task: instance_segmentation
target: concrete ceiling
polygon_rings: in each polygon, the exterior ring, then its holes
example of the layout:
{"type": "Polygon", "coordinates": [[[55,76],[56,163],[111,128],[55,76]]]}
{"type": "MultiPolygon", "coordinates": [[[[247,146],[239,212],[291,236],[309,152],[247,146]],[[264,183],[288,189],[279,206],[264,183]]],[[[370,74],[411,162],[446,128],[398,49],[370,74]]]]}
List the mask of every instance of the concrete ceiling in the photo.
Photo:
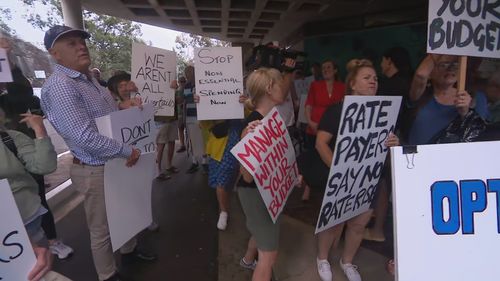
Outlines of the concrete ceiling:
{"type": "Polygon", "coordinates": [[[421,21],[425,21],[427,0],[105,0],[82,0],[82,4],[85,9],[95,12],[109,15],[179,31],[203,35],[233,42],[247,42],[290,41],[290,37],[324,34],[356,28],[360,29],[375,26],[421,21]]]}

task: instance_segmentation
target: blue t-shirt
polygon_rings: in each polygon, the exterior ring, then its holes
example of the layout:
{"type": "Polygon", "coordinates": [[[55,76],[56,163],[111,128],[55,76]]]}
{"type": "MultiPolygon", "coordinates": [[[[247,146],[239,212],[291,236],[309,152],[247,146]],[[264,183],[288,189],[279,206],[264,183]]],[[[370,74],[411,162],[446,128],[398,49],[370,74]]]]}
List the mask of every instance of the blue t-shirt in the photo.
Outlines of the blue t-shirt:
{"type": "MultiPolygon", "coordinates": [[[[438,103],[434,96],[432,97],[418,112],[411,128],[408,141],[412,145],[429,144],[438,133],[447,128],[447,127],[459,114],[454,105],[445,105],[438,103]]],[[[487,102],[486,98],[483,93],[478,93],[475,98],[476,100],[475,110],[482,118],[486,119],[488,115],[487,102]]]]}

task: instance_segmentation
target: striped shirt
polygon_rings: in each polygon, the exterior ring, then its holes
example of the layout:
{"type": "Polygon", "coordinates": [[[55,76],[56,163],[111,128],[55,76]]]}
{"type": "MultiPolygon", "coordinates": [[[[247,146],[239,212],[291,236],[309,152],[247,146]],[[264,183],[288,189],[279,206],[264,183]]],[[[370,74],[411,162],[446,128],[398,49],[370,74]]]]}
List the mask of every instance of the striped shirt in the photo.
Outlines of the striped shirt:
{"type": "Polygon", "coordinates": [[[56,64],[54,72],[44,84],[41,91],[41,106],[49,121],[65,141],[74,156],[84,163],[91,165],[103,165],[107,160],[118,157],[127,158],[132,154],[132,148],[117,141],[99,134],[95,119],[109,114],[118,110],[117,104],[111,95],[93,78],[89,79],[86,75],[58,64],[56,64]]]}

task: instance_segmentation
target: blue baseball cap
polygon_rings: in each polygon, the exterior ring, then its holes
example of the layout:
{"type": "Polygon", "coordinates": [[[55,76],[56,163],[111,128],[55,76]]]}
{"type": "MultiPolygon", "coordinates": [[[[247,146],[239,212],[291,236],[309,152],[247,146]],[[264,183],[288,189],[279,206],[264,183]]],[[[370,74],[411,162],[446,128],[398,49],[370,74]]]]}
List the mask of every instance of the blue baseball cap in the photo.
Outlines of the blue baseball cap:
{"type": "Polygon", "coordinates": [[[44,44],[47,50],[48,50],[53,47],[53,46],[58,39],[65,34],[74,33],[81,36],[82,38],[86,39],[90,38],[90,34],[84,30],[76,29],[66,26],[56,25],[52,27],[47,31],[46,32],[44,38],[44,44]]]}

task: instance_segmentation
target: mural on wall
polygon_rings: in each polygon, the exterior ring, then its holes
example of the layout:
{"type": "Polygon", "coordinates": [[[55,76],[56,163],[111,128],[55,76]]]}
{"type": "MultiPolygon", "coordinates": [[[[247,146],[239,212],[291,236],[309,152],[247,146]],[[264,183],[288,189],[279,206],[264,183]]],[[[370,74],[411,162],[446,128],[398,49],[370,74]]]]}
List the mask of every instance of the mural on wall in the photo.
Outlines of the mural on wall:
{"type": "Polygon", "coordinates": [[[346,72],[345,66],[350,59],[357,58],[366,58],[371,60],[377,68],[377,72],[380,73],[380,63],[383,52],[387,49],[396,46],[400,46],[406,48],[411,55],[412,67],[415,68],[426,53],[426,24],[415,24],[411,25],[379,28],[362,31],[357,31],[305,39],[304,42],[304,50],[309,54],[308,59],[311,62],[320,62],[326,59],[333,59],[338,66],[340,75],[342,80],[345,78],[346,72]]]}

